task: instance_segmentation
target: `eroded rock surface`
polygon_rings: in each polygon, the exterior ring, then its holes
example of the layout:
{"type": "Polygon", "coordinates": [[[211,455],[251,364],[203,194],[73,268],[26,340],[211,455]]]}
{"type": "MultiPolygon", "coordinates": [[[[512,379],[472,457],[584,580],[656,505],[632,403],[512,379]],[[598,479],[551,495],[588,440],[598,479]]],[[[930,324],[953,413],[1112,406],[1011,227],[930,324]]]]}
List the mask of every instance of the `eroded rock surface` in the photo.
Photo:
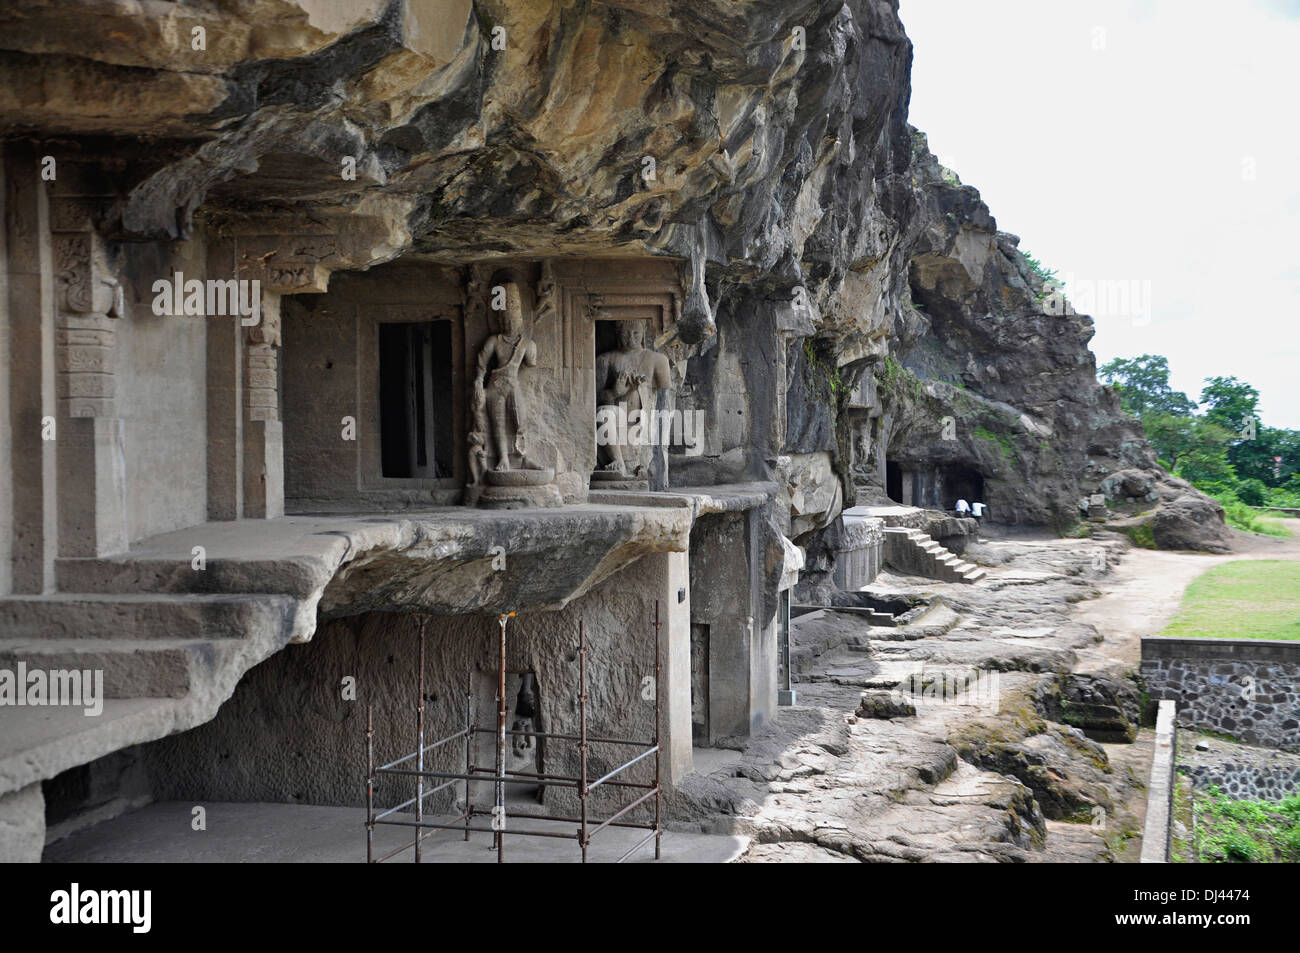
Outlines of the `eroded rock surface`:
{"type": "Polygon", "coordinates": [[[1119,730],[1138,718],[1135,688],[1122,677],[1075,671],[1081,652],[1102,640],[1095,628],[1070,620],[1071,605],[1096,594],[1097,564],[1111,565],[1127,545],[1117,536],[1082,542],[983,542],[978,549],[1001,557],[987,580],[971,587],[886,575],[873,589],[932,601],[912,624],[892,629],[869,626],[859,616],[828,610],[797,619],[794,653],[798,707],[784,709],[734,758],[686,778],[682,808],[695,830],[741,832],[753,838],[746,862],[781,860],[939,862],[1107,861],[1113,858],[1112,845],[1137,829],[1126,803],[1143,785],[1126,767],[1113,767],[1103,746],[1084,732],[1119,730]]]}

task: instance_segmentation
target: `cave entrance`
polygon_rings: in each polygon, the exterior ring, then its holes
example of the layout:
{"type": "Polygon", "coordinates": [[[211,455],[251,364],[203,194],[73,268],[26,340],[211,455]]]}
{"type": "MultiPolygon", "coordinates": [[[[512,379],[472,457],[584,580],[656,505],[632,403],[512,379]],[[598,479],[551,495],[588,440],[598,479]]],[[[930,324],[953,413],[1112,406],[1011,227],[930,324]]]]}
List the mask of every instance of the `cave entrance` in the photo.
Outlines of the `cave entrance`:
{"type": "Polygon", "coordinates": [[[454,441],[453,436],[452,333],[450,321],[380,323],[379,340],[380,434],[382,474],[384,478],[439,478],[452,476],[454,441]]]}
{"type": "Polygon", "coordinates": [[[943,504],[950,509],[954,508],[957,500],[964,499],[969,503],[984,501],[984,478],[978,471],[968,466],[958,465],[951,465],[942,468],[940,474],[944,497],[943,504]]]}
{"type": "Polygon", "coordinates": [[[897,462],[891,461],[886,461],[886,492],[890,500],[896,503],[903,503],[903,473],[897,462]]]}
{"type": "Polygon", "coordinates": [[[709,675],[709,624],[691,623],[691,701],[692,741],[695,746],[708,746],[710,740],[709,697],[710,684],[709,675]]]}

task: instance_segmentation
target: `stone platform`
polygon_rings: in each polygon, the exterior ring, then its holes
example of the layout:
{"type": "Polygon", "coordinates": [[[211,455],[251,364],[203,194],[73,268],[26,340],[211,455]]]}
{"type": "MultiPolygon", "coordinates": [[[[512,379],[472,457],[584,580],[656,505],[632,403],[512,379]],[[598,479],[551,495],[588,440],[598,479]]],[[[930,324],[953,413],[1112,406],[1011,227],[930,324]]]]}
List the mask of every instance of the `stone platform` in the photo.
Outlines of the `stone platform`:
{"type": "Polygon", "coordinates": [[[40,782],[123,748],[192,728],[211,719],[249,670],[292,643],[309,641],[321,620],[378,611],[458,615],[561,608],[647,555],[688,551],[692,526],[700,515],[751,509],[770,499],[770,484],[749,484],[668,493],[618,494],[615,501],[537,509],[494,511],[452,506],[416,512],[209,522],[141,540],[123,554],[57,560],[55,593],[0,598],[0,666],[104,670],[103,714],[88,717],[79,708],[0,708],[0,824],[32,830],[26,846],[7,853],[0,842],[0,860],[38,858],[44,827],[40,782]]]}
{"type": "MultiPolygon", "coordinates": [[[[65,838],[46,849],[46,862],[234,863],[239,862],[310,863],[354,863],[366,860],[365,811],[361,808],[255,803],[206,803],[208,831],[191,831],[192,803],[166,802],[152,805],[65,838]]],[[[749,845],[749,838],[732,835],[707,835],[667,831],[663,834],[661,863],[727,863],[739,857],[749,845]]],[[[467,843],[461,834],[445,831],[424,841],[424,863],[497,863],[490,834],[475,832],[467,843]]],[[[582,857],[576,840],[507,834],[504,863],[579,863],[582,857]]],[[[612,863],[646,834],[639,830],[607,828],[591,840],[589,863],[612,863]]],[[[411,841],[413,828],[377,826],[375,836],[376,852],[380,855],[411,841]]],[[[572,823],[510,819],[517,828],[568,834],[576,829],[572,823]]],[[[653,845],[647,845],[628,858],[628,863],[655,863],[653,845]]],[[[413,863],[413,853],[409,850],[386,863],[413,863]]],[[[450,815],[438,821],[452,823],[450,815]]]]}

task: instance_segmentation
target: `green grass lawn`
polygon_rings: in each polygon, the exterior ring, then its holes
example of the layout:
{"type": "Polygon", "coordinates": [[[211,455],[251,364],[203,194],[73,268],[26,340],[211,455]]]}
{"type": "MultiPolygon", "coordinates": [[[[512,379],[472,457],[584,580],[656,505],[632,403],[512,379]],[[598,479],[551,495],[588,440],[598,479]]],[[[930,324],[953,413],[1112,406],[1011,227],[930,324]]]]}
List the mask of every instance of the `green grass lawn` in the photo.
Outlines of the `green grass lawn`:
{"type": "Polygon", "coordinates": [[[1257,518],[1261,528],[1260,531],[1268,535],[1280,537],[1287,537],[1295,534],[1295,528],[1298,522],[1295,518],[1276,516],[1262,516],[1257,518]]]}
{"type": "Polygon", "coordinates": [[[1180,611],[1161,634],[1165,636],[1300,640],[1300,561],[1266,560],[1240,560],[1214,567],[1193,581],[1186,591],[1180,611]]]}

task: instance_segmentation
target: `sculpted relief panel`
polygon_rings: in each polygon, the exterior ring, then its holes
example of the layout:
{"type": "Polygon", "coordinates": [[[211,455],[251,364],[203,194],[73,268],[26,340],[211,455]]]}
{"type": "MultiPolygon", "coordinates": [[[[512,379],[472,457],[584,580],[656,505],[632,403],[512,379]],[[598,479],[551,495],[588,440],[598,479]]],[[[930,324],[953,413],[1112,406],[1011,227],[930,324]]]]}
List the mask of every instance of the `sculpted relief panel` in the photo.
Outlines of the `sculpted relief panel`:
{"type": "Polygon", "coordinates": [[[591,489],[666,489],[666,450],[650,439],[649,415],[667,408],[682,370],[651,345],[670,334],[681,301],[676,265],[670,262],[547,261],[530,265],[470,266],[465,276],[466,341],[470,343],[469,421],[466,442],[469,475],[465,504],[504,508],[583,502],[591,489]],[[597,327],[604,323],[603,340],[598,346],[597,327]]]}
{"type": "Polygon", "coordinates": [[[661,444],[652,439],[659,436],[655,413],[662,409],[660,397],[671,385],[671,368],[667,357],[645,346],[645,321],[632,319],[618,322],[616,347],[597,355],[595,371],[598,406],[596,416],[597,469],[592,474],[593,485],[606,485],[612,488],[649,488],[650,467],[656,450],[661,444]]]}

